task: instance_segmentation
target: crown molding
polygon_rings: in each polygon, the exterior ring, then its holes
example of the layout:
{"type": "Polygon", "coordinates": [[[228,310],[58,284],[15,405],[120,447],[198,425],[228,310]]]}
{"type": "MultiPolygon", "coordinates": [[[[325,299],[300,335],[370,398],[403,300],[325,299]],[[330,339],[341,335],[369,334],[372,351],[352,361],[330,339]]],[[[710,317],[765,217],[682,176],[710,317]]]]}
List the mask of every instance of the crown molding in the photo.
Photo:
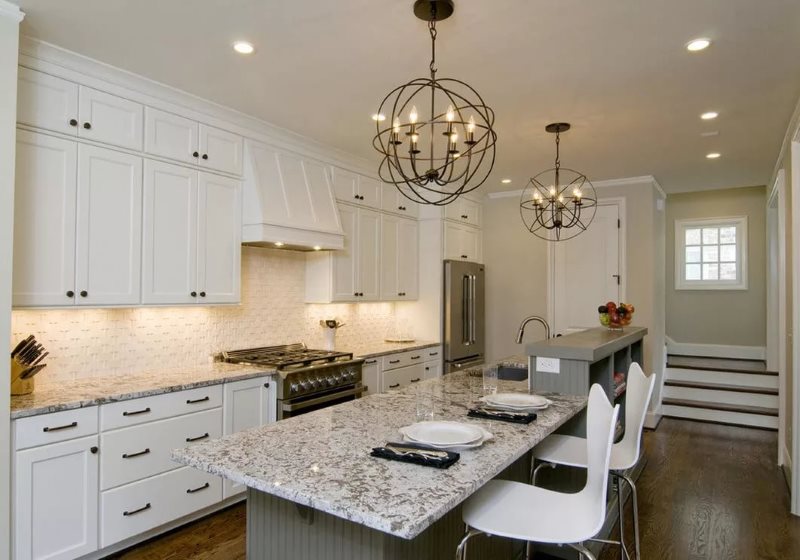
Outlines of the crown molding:
{"type": "MultiPolygon", "coordinates": [[[[597,181],[592,181],[592,185],[596,188],[601,188],[627,186],[634,185],[647,184],[653,187],[659,194],[660,198],[667,198],[667,195],[655,177],[651,175],[624,178],[603,180],[597,181]]],[[[487,194],[487,198],[492,199],[499,199],[519,197],[523,194],[523,189],[508,191],[491,192],[487,194]]]]}
{"type": "Polygon", "coordinates": [[[7,0],[0,0],[0,17],[4,17],[10,19],[19,23],[24,19],[25,15],[17,5],[12,3],[7,0]]]}

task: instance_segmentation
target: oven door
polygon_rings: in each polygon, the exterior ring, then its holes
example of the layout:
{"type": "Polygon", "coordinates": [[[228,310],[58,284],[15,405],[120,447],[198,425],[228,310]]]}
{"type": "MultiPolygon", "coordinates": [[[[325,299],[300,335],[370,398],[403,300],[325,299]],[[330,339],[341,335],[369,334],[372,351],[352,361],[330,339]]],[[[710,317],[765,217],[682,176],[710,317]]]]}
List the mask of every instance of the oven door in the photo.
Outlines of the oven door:
{"type": "Polygon", "coordinates": [[[283,400],[278,400],[278,419],[280,420],[293,417],[338,404],[351,401],[361,397],[361,396],[367,389],[360,384],[348,387],[319,396],[305,399],[283,400]]]}

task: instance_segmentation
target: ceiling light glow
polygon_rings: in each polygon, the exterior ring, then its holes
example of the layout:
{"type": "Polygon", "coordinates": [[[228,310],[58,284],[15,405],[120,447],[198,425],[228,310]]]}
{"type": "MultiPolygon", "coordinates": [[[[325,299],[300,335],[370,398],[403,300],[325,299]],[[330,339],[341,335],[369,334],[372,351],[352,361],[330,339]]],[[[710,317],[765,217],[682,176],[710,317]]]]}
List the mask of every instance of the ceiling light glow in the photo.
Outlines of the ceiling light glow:
{"type": "Polygon", "coordinates": [[[372,115],[372,120],[379,122],[382,122],[386,120],[386,118],[384,114],[377,113],[372,115]]]}
{"type": "Polygon", "coordinates": [[[241,54],[252,54],[255,50],[253,45],[251,43],[244,41],[237,41],[232,45],[235,51],[241,54]]]}
{"type": "Polygon", "coordinates": [[[510,179],[505,178],[507,179],[501,179],[501,183],[505,184],[509,184],[513,181],[510,179]]]}
{"type": "Polygon", "coordinates": [[[697,38],[687,43],[686,47],[688,51],[692,52],[696,52],[701,51],[705,49],[710,46],[711,42],[708,38],[697,38]]]}
{"type": "Polygon", "coordinates": [[[708,159],[716,159],[720,157],[721,155],[722,154],[715,152],[713,152],[706,155],[707,160],[708,159]]]}
{"type": "Polygon", "coordinates": [[[275,242],[274,245],[278,247],[283,247],[284,245],[284,243],[282,242],[275,242]]]}
{"type": "Polygon", "coordinates": [[[712,120],[718,117],[718,113],[714,111],[707,111],[709,112],[705,112],[700,115],[701,119],[706,120],[712,120]]]}

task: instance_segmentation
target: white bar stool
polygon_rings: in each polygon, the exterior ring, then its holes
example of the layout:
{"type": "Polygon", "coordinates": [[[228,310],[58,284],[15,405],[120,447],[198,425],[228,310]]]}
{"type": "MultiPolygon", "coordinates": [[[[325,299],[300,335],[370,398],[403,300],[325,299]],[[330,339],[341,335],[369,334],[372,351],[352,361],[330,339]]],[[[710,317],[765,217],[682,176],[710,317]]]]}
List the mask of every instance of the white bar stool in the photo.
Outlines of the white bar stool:
{"type": "MultiPolygon", "coordinates": [[[[639,462],[641,447],[641,439],[644,421],[655,383],[656,375],[646,376],[639,365],[634,362],[630,366],[627,378],[625,412],[626,410],[626,427],[623,439],[612,446],[610,462],[611,475],[616,478],[619,511],[620,555],[621,559],[630,558],[624,542],[624,505],[622,501],[622,481],[626,482],[630,488],[632,501],[636,560],[640,560],[640,545],[637,494],[634,481],[624,472],[639,462]]],[[[581,437],[556,434],[548,437],[533,450],[534,459],[542,462],[533,471],[532,482],[535,486],[538,470],[546,466],[554,467],[560,465],[587,468],[586,445],[581,437]]]]}
{"type": "Polygon", "coordinates": [[[467,530],[457,549],[456,560],[466,560],[467,542],[474,536],[484,534],[526,541],[569,545],[588,560],[595,560],[594,555],[582,544],[597,534],[605,521],[609,459],[619,406],[612,406],[601,386],[593,385],[590,390],[587,417],[587,438],[583,440],[585,456],[588,460],[587,484],[580,492],[570,494],[551,491],[524,483],[510,481],[492,480],[465,501],[463,508],[463,517],[467,530]]]}

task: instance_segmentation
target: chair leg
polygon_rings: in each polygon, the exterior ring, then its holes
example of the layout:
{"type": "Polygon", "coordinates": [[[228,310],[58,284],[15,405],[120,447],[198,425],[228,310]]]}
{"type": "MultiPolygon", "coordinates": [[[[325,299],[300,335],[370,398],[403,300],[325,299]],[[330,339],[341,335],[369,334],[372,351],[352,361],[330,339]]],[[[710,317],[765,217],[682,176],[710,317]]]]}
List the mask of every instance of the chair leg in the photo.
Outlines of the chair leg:
{"type": "Polygon", "coordinates": [[[536,478],[540,469],[547,467],[554,469],[558,466],[554,463],[542,462],[532,470],[531,479],[531,484],[535,486],[536,482],[536,478]]]}
{"type": "Polygon", "coordinates": [[[581,557],[587,560],[596,560],[595,556],[581,543],[577,543],[573,544],[569,544],[569,546],[578,551],[581,555],[581,557]]]}
{"type": "Polygon", "coordinates": [[[460,542],[457,548],[456,555],[456,560],[467,560],[466,554],[467,552],[467,544],[469,539],[477,535],[482,533],[481,531],[471,528],[467,526],[466,531],[464,536],[460,542]]]}
{"type": "Polygon", "coordinates": [[[622,481],[619,476],[615,476],[616,481],[618,504],[618,511],[619,517],[618,521],[620,549],[620,560],[626,560],[627,552],[624,540],[624,506],[622,488],[622,481]]]}
{"type": "Polygon", "coordinates": [[[534,548],[534,544],[531,542],[526,542],[526,552],[525,559],[528,560],[533,560],[535,552],[534,548]]]}
{"type": "Polygon", "coordinates": [[[638,500],[636,487],[632,479],[624,474],[620,474],[619,477],[627,483],[631,490],[631,495],[633,514],[633,522],[635,545],[635,560],[641,560],[640,549],[639,519],[638,512],[638,500]]]}

